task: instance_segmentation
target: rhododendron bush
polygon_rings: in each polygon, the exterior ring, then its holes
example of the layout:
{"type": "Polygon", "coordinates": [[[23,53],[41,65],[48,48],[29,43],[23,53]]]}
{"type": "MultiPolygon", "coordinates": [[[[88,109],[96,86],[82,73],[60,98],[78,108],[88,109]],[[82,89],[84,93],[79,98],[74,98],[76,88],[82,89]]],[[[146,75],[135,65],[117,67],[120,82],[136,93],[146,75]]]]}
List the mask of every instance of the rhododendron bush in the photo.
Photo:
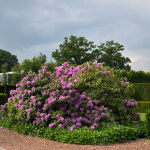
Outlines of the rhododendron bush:
{"type": "Polygon", "coordinates": [[[120,124],[127,124],[129,123],[138,124],[140,119],[139,114],[136,106],[137,104],[135,100],[131,98],[133,90],[131,85],[126,81],[115,76],[112,69],[105,67],[103,67],[101,63],[89,63],[77,66],[70,66],[66,61],[62,66],[56,67],[54,73],[48,72],[47,73],[46,66],[42,66],[42,70],[39,70],[38,74],[34,73],[30,73],[19,82],[16,89],[10,92],[11,96],[6,104],[1,106],[1,111],[2,119],[10,118],[14,121],[17,121],[18,123],[31,122],[36,125],[47,126],[51,128],[56,126],[60,128],[67,128],[70,130],[81,127],[86,126],[92,129],[98,128],[105,124],[112,122],[116,122],[120,124]]]}

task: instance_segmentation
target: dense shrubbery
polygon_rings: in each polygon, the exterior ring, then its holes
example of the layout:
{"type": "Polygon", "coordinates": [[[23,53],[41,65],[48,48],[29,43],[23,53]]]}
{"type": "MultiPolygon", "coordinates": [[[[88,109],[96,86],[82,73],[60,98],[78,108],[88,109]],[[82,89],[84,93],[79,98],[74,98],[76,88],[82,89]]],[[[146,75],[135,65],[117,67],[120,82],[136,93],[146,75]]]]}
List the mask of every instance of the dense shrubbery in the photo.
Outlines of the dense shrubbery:
{"type": "Polygon", "coordinates": [[[26,134],[34,136],[39,136],[37,137],[45,138],[58,141],[61,142],[69,143],[82,144],[106,144],[110,143],[123,142],[129,140],[134,140],[138,138],[142,138],[145,137],[145,129],[143,125],[139,126],[134,125],[130,126],[117,125],[113,125],[109,127],[104,127],[97,129],[93,130],[95,131],[88,130],[90,129],[86,127],[78,128],[80,129],[75,129],[72,131],[65,129],[60,129],[56,127],[52,128],[47,127],[35,126],[33,124],[29,123],[21,124],[18,126],[18,124],[12,122],[12,120],[5,119],[7,120],[4,121],[0,120],[0,126],[3,126],[16,131],[20,133],[26,134]]]}
{"type": "Polygon", "coordinates": [[[138,111],[141,113],[145,113],[149,108],[150,110],[150,101],[137,101],[138,103],[138,111]]]}
{"type": "Polygon", "coordinates": [[[23,78],[21,82],[17,84],[17,89],[10,92],[11,96],[6,104],[1,106],[1,111],[2,119],[8,118],[15,122],[18,122],[19,124],[29,122],[37,125],[44,126],[63,128],[68,128],[69,130],[73,130],[80,127],[86,126],[92,129],[108,125],[114,121],[121,124],[138,124],[140,120],[139,113],[137,113],[136,101],[133,99],[131,99],[132,91],[133,91],[132,86],[122,79],[115,76],[113,72],[110,68],[103,67],[101,63],[96,63],[84,64],[76,67],[70,66],[66,61],[62,66],[56,67],[56,72],[52,74],[46,70],[46,66],[42,67],[38,74],[32,73],[23,78]]]}
{"type": "Polygon", "coordinates": [[[0,105],[3,104],[4,105],[7,101],[7,94],[1,93],[0,94],[0,105]]]}
{"type": "Polygon", "coordinates": [[[132,71],[121,70],[117,70],[114,72],[116,72],[118,76],[122,77],[126,77],[129,82],[134,83],[150,83],[150,72],[138,71],[130,70],[132,71]]]}

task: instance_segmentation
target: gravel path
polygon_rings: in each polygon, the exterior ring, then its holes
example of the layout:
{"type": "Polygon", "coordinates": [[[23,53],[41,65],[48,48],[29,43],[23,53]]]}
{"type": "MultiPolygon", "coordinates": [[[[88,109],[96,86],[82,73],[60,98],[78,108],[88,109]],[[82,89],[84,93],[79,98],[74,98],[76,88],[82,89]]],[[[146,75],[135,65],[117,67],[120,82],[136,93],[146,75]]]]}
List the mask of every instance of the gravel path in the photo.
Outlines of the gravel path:
{"type": "Polygon", "coordinates": [[[70,144],[66,144],[49,140],[47,139],[43,139],[36,137],[29,136],[17,133],[4,128],[0,128],[0,150],[150,150],[150,140],[146,139],[140,139],[135,141],[127,142],[119,144],[100,145],[82,145],[70,144]]]}

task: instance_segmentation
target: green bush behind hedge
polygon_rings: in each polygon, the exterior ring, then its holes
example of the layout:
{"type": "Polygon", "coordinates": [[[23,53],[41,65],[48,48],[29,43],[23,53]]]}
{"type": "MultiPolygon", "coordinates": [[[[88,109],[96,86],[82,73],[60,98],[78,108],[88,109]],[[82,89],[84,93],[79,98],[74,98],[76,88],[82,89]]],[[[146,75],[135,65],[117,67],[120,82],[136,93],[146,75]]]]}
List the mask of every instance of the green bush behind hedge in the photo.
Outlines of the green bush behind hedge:
{"type": "Polygon", "coordinates": [[[20,133],[36,136],[43,138],[51,139],[52,140],[66,143],[83,144],[85,145],[90,144],[94,145],[95,144],[104,144],[120,142],[131,140],[134,140],[138,138],[142,138],[146,136],[146,132],[144,126],[144,125],[139,126],[133,125],[129,126],[117,125],[113,125],[109,127],[102,128],[98,130],[92,130],[86,127],[81,128],[71,131],[67,129],[52,128],[46,127],[41,127],[36,125],[25,123],[27,124],[21,124],[19,125],[15,123],[8,119],[4,121],[2,120],[0,120],[0,126],[3,126],[16,131],[20,133]]]}
{"type": "Polygon", "coordinates": [[[117,70],[114,72],[116,72],[118,76],[122,77],[126,77],[129,82],[134,83],[150,83],[150,72],[138,71],[130,70],[132,71],[121,70],[117,70]]]}
{"type": "Polygon", "coordinates": [[[7,97],[8,99],[7,94],[1,93],[0,93],[0,105],[2,105],[6,103],[7,101],[7,97]]]}
{"type": "Polygon", "coordinates": [[[146,113],[147,110],[150,109],[150,101],[137,101],[138,103],[138,111],[141,113],[146,113]]]}
{"type": "Polygon", "coordinates": [[[150,101],[150,83],[137,83],[133,84],[133,85],[135,89],[135,93],[134,97],[136,100],[143,101],[150,101]]]}

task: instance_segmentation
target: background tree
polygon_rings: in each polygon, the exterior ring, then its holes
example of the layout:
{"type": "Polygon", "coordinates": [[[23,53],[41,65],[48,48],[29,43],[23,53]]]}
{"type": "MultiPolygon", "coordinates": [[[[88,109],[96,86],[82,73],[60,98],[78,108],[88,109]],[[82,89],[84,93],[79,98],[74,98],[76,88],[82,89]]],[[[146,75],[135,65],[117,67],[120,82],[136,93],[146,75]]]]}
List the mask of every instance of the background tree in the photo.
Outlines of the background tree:
{"type": "Polygon", "coordinates": [[[3,63],[1,70],[3,74],[2,82],[2,86],[4,86],[4,93],[6,93],[6,86],[8,82],[6,72],[7,74],[8,68],[8,64],[6,62],[4,65],[3,63]]]}
{"type": "Polygon", "coordinates": [[[45,55],[41,53],[40,54],[40,55],[36,57],[33,57],[32,61],[31,70],[32,72],[36,72],[37,74],[38,70],[42,67],[41,66],[45,64],[46,60],[46,55],[45,55]]]}
{"type": "Polygon", "coordinates": [[[43,64],[47,61],[46,55],[41,53],[39,53],[41,54],[37,57],[34,58],[38,58],[42,65],[43,64]]]}
{"type": "Polygon", "coordinates": [[[40,54],[40,55],[36,57],[34,57],[30,60],[31,59],[26,59],[21,63],[23,64],[17,64],[13,67],[12,71],[13,71],[12,81],[11,83],[12,85],[16,85],[17,81],[18,82],[26,75],[30,72],[35,72],[37,73],[40,68],[41,70],[41,66],[45,64],[46,60],[46,55],[45,55],[41,53],[40,54]]]}
{"type": "Polygon", "coordinates": [[[132,68],[129,65],[130,62],[131,64],[131,60],[127,57],[123,57],[121,53],[121,51],[125,50],[124,49],[124,46],[118,43],[119,42],[110,41],[106,41],[106,43],[102,43],[102,44],[98,46],[97,50],[95,50],[95,58],[97,61],[98,62],[104,62],[106,66],[110,66],[111,68],[120,69],[129,70],[132,68]]]}
{"type": "MultiPolygon", "coordinates": [[[[8,64],[8,71],[11,71],[14,65],[17,64],[18,64],[18,60],[16,55],[12,55],[10,52],[0,49],[0,68],[2,68],[2,65],[6,63],[8,64]]],[[[1,70],[0,70],[1,72],[3,71],[1,70]]]]}
{"type": "Polygon", "coordinates": [[[13,68],[12,71],[13,71],[11,84],[14,86],[15,86],[17,82],[18,82],[22,79],[23,75],[22,74],[21,65],[20,64],[16,64],[13,68]]]}
{"type": "Polygon", "coordinates": [[[53,73],[55,71],[55,67],[58,65],[52,61],[46,63],[43,65],[47,66],[47,71],[51,71],[53,73]]]}
{"type": "Polygon", "coordinates": [[[34,57],[30,60],[31,59],[26,59],[22,62],[21,66],[21,70],[24,72],[23,75],[24,76],[30,72],[36,72],[37,74],[38,70],[42,67],[41,66],[45,64],[46,60],[46,55],[45,55],[41,53],[40,54],[40,55],[36,57],[34,57]]]}
{"type": "Polygon", "coordinates": [[[59,49],[55,49],[57,50],[54,52],[52,52],[52,57],[57,61],[55,62],[59,65],[63,63],[64,62],[69,62],[71,64],[75,64],[79,65],[89,61],[93,61],[94,60],[94,56],[92,51],[94,50],[96,46],[95,47],[94,42],[90,41],[89,41],[83,37],[70,36],[72,37],[69,38],[65,37],[63,43],[59,45],[59,49]]]}
{"type": "Polygon", "coordinates": [[[32,60],[28,59],[26,59],[22,62],[21,67],[22,71],[23,69],[23,76],[24,76],[30,72],[31,70],[32,72],[32,60]]]}

